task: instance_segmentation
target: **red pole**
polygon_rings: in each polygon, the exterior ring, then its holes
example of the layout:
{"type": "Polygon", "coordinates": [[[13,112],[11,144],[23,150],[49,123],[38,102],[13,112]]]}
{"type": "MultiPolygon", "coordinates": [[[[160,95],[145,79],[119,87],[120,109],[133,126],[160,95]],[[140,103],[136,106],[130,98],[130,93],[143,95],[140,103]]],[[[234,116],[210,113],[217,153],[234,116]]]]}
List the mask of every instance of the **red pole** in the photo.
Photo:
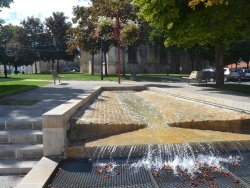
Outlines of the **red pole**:
{"type": "Polygon", "coordinates": [[[117,12],[116,17],[116,21],[117,35],[117,42],[118,56],[118,82],[120,85],[120,31],[119,16],[117,12]]]}

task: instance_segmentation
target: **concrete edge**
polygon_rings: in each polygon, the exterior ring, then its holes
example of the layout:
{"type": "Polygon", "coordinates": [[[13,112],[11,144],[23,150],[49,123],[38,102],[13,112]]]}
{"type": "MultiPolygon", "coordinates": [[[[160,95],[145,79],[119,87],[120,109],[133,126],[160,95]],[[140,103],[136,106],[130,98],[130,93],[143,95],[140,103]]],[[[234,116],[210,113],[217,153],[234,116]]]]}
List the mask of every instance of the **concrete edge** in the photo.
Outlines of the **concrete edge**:
{"type": "Polygon", "coordinates": [[[45,157],[43,157],[33,168],[17,185],[16,188],[42,188],[47,182],[51,175],[59,164],[59,162],[55,161],[45,157]]]}
{"type": "Polygon", "coordinates": [[[216,150],[222,153],[239,152],[248,152],[250,149],[249,140],[241,140],[237,141],[213,141],[203,142],[173,143],[166,143],[144,144],[136,145],[136,150],[133,145],[117,145],[119,146],[108,145],[100,147],[101,146],[88,146],[90,147],[82,146],[72,146],[67,148],[69,154],[68,158],[91,158],[96,157],[99,152],[101,152],[101,156],[98,155],[98,159],[106,159],[119,157],[123,156],[128,157],[126,156],[135,157],[144,157],[146,153],[144,152],[151,150],[156,150],[160,148],[160,147],[164,147],[168,145],[174,148],[180,148],[187,147],[188,143],[189,148],[193,148],[194,151],[201,151],[203,152],[207,150],[203,148],[211,149],[212,146],[214,150],[216,150]]]}
{"type": "Polygon", "coordinates": [[[43,136],[44,156],[52,156],[61,155],[65,152],[65,147],[67,144],[67,130],[69,129],[70,125],[69,121],[72,116],[76,113],[79,108],[84,106],[88,104],[103,91],[110,90],[144,90],[148,88],[145,86],[125,86],[103,87],[97,86],[91,90],[84,93],[62,104],[43,114],[42,117],[43,136]]]}
{"type": "Polygon", "coordinates": [[[171,127],[175,127],[191,129],[208,130],[226,132],[236,133],[245,134],[250,134],[250,119],[239,119],[237,120],[215,120],[203,121],[179,122],[169,123],[168,125],[171,127]]]}

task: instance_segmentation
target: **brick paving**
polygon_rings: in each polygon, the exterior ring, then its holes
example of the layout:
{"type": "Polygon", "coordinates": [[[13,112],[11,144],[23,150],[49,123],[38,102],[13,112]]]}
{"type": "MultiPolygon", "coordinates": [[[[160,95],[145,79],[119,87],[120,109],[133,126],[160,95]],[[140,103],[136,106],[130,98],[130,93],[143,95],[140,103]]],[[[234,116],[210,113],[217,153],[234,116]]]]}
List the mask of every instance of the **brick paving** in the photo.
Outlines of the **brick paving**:
{"type": "MultiPolygon", "coordinates": [[[[85,113],[81,112],[83,114],[77,114],[80,118],[78,122],[83,124],[90,123],[97,123],[106,124],[111,122],[114,123],[125,124],[128,122],[139,123],[141,116],[138,120],[138,114],[134,114],[135,110],[138,113],[138,109],[133,109],[130,105],[130,109],[122,102],[127,101],[123,97],[127,95],[135,96],[134,101],[137,107],[140,106],[143,111],[143,105],[152,115],[156,110],[164,117],[159,121],[161,125],[156,127],[148,125],[148,128],[141,129],[126,133],[119,134],[84,142],[85,147],[102,146],[128,145],[175,143],[197,142],[240,141],[244,140],[250,141],[250,135],[217,131],[193,129],[185,129],[170,127],[166,124],[170,123],[184,121],[182,122],[202,121],[219,120],[223,121],[230,120],[240,120],[245,118],[249,118],[249,115],[221,108],[175,98],[164,94],[165,89],[161,89],[157,88],[156,90],[163,93],[157,93],[152,89],[146,91],[138,92],[131,91],[129,92],[106,91],[102,93],[100,97],[87,109],[85,113]]],[[[68,148],[68,154],[73,157],[72,152],[78,153],[77,148],[68,148]]],[[[139,115],[144,116],[143,112],[139,115]]],[[[145,121],[149,122],[147,119],[145,121]]]]}
{"type": "MultiPolygon", "coordinates": [[[[230,120],[241,120],[246,118],[250,118],[250,115],[245,114],[238,112],[195,102],[182,99],[177,99],[173,97],[167,95],[163,93],[156,93],[153,89],[150,91],[146,90],[141,92],[128,91],[124,92],[112,91],[103,91],[96,101],[86,109],[80,110],[72,119],[77,119],[76,124],[81,124],[140,124],[143,119],[136,118],[136,113],[141,109],[135,109],[134,111],[127,109],[126,111],[126,104],[122,104],[121,100],[119,100],[119,97],[122,98],[121,95],[127,94],[132,96],[135,95],[141,98],[142,102],[152,107],[160,113],[167,119],[167,123],[183,122],[202,121],[206,121],[219,120],[223,121],[230,120]]],[[[135,105],[139,106],[139,101],[135,105]]]]}
{"type": "Polygon", "coordinates": [[[123,108],[120,104],[118,98],[117,100],[117,95],[121,92],[113,91],[105,91],[101,93],[101,95],[95,101],[94,103],[87,108],[87,110],[84,109],[79,111],[74,115],[73,119],[77,119],[76,124],[104,124],[102,125],[109,124],[141,124],[139,121],[135,120],[134,116],[123,108]]]}

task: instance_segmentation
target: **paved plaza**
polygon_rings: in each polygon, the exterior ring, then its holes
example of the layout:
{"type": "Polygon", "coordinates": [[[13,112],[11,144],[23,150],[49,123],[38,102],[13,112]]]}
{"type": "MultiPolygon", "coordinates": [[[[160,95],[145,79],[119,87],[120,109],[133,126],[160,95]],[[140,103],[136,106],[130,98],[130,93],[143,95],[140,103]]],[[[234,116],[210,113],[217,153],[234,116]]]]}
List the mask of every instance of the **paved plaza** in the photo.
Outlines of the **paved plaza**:
{"type": "MultiPolygon", "coordinates": [[[[24,121],[30,119],[41,119],[42,114],[71,99],[76,97],[81,94],[88,91],[92,91],[94,87],[99,86],[125,87],[126,86],[146,86],[158,92],[153,97],[146,93],[140,93],[141,97],[152,102],[159,107],[162,113],[168,116],[167,121],[176,121],[174,111],[179,111],[183,114],[181,110],[185,107],[187,111],[186,116],[178,117],[184,119],[193,115],[198,119],[203,118],[207,120],[220,116],[221,120],[247,118],[249,115],[247,110],[250,109],[250,99],[249,95],[245,95],[233,92],[225,91],[207,87],[200,87],[197,85],[188,85],[187,82],[179,81],[173,81],[157,83],[155,82],[145,82],[125,81],[120,84],[116,82],[104,81],[66,81],[62,80],[62,83],[55,85],[52,83],[34,90],[16,95],[10,96],[9,99],[35,99],[41,101],[32,106],[0,106],[0,122],[6,122],[16,120],[24,121]],[[184,101],[194,99],[188,106],[183,106],[184,103],[173,102],[176,101],[184,101]],[[210,106],[211,113],[205,103],[209,103],[218,104],[218,106],[210,106]],[[196,105],[203,100],[202,108],[196,105]],[[170,104],[171,96],[176,98],[170,104]],[[169,95],[162,95],[165,91],[169,95]],[[174,109],[167,111],[170,107],[174,109]],[[223,109],[225,107],[232,109],[223,109]]],[[[113,145],[126,145],[149,144],[172,143],[198,142],[225,141],[250,141],[250,135],[244,134],[224,132],[209,130],[185,129],[174,127],[174,128],[163,126],[158,129],[147,128],[125,133],[110,136],[103,138],[90,141],[84,143],[86,147],[113,145]]],[[[126,123],[126,120],[133,121],[132,115],[123,116],[118,109],[119,103],[111,100],[108,104],[111,108],[103,107],[103,109],[99,106],[103,105],[100,100],[96,107],[99,113],[92,114],[88,114],[89,119],[94,118],[93,122],[100,118],[109,118],[104,121],[111,121],[110,117],[118,119],[126,123]]],[[[22,177],[12,177],[0,176],[0,180],[3,180],[7,183],[1,187],[9,186],[10,181],[13,182],[13,187],[22,177]]],[[[102,99],[115,97],[111,94],[105,94],[102,99]]]]}

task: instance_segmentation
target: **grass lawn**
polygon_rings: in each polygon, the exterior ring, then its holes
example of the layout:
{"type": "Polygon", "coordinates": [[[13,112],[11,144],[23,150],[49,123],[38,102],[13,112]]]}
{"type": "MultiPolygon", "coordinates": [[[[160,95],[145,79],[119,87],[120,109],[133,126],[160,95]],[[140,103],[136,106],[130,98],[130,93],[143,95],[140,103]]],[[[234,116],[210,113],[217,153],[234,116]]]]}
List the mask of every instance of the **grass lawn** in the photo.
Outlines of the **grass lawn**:
{"type": "MultiPolygon", "coordinates": [[[[58,74],[61,80],[82,80],[89,81],[87,80],[95,81],[99,81],[100,79],[100,74],[96,74],[92,75],[91,74],[73,73],[60,73],[58,74]]],[[[49,80],[53,81],[53,78],[51,74],[19,74],[15,75],[8,75],[8,78],[13,79],[26,79],[43,80],[49,80]]],[[[107,81],[117,81],[118,79],[117,75],[107,75],[109,76],[104,76],[104,80],[107,81]]],[[[126,80],[130,78],[130,76],[125,76],[124,78],[121,74],[121,80],[126,80]]]]}
{"type": "Polygon", "coordinates": [[[1,98],[14,94],[26,91],[37,88],[41,86],[43,86],[51,83],[53,82],[45,81],[28,81],[16,79],[7,80],[3,79],[0,78],[0,98],[1,98]]]}

